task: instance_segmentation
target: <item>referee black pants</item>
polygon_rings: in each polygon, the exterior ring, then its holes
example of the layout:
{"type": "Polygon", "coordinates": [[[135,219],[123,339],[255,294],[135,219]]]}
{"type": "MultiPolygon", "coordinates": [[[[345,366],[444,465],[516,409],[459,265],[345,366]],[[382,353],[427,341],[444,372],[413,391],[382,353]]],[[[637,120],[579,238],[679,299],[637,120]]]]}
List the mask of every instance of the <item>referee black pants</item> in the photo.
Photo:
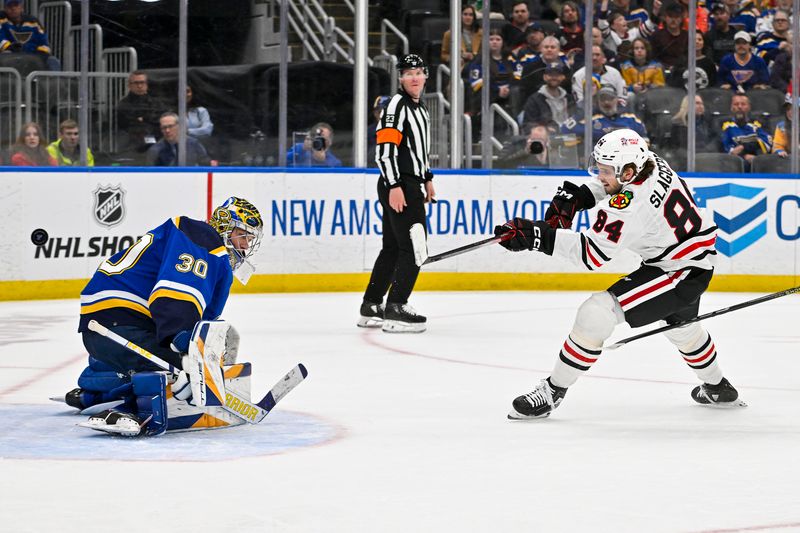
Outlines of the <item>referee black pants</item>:
{"type": "Polygon", "coordinates": [[[379,200],[383,208],[382,229],[382,249],[377,258],[364,297],[367,302],[381,303],[388,289],[387,303],[406,304],[414,286],[420,269],[415,262],[414,252],[410,236],[410,229],[413,224],[420,223],[426,228],[424,197],[421,185],[415,182],[403,182],[402,187],[407,205],[400,214],[389,206],[389,190],[382,179],[379,179],[377,188],[379,200]]]}

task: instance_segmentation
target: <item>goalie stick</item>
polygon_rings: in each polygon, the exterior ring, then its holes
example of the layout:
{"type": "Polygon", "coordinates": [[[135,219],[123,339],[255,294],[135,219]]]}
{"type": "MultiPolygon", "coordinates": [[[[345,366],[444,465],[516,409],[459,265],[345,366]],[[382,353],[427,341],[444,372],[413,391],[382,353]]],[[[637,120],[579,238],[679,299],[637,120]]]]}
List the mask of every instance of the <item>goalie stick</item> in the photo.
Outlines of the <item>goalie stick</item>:
{"type": "MultiPolygon", "coordinates": [[[[255,403],[229,390],[225,391],[225,403],[220,407],[251,424],[258,424],[265,418],[280,400],[307,377],[308,373],[304,365],[299,363],[280,379],[266,394],[259,402],[255,403]]],[[[94,320],[90,320],[88,325],[89,329],[108,338],[135,353],[147,359],[162,369],[174,374],[176,369],[154,354],[121,336],[94,320]]]]}
{"type": "Polygon", "coordinates": [[[426,239],[424,229],[422,225],[418,223],[411,226],[410,231],[410,235],[415,255],[415,261],[418,267],[435,262],[468,252],[482,247],[501,242],[512,237],[513,233],[506,233],[499,236],[495,236],[438,254],[432,256],[428,256],[426,239]]]}
{"type": "Polygon", "coordinates": [[[603,350],[613,350],[633,341],[667,331],[709,318],[717,316],[741,309],[767,301],[795,293],[800,292],[800,286],[763,296],[698,316],[692,319],[687,320],[674,324],[668,325],[646,332],[626,338],[607,346],[603,347],[603,350]]]}

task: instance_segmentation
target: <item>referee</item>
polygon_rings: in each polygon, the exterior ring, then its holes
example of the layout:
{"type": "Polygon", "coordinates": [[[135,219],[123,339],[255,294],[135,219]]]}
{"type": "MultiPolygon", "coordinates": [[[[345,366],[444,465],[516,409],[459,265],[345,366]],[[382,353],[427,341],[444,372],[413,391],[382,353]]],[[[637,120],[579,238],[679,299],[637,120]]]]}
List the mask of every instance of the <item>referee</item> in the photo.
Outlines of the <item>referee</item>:
{"type": "Polygon", "coordinates": [[[407,303],[419,273],[410,236],[410,227],[417,222],[426,228],[425,203],[433,200],[435,194],[429,162],[430,130],[429,114],[421,100],[429,70],[420,56],[409,53],[398,62],[400,88],[384,109],[376,129],[376,152],[375,159],[381,174],[377,187],[379,200],[383,208],[382,227],[382,248],[375,263],[360,311],[359,327],[381,327],[386,332],[423,332],[426,328],[426,317],[418,314],[407,303]],[[388,289],[388,297],[384,308],[383,299],[388,289]]]}

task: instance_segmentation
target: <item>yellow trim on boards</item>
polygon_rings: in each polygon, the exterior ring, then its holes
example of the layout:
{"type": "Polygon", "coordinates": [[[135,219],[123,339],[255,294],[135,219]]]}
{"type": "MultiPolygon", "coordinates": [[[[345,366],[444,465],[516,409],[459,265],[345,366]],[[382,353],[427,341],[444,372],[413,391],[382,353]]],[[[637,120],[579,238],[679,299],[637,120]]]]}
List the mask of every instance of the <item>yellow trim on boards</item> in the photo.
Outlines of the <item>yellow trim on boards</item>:
{"type": "MultiPolygon", "coordinates": [[[[491,291],[512,290],[573,290],[594,291],[606,289],[624,274],[570,273],[467,273],[430,272],[421,274],[414,290],[450,291],[487,290],[491,291]]],[[[369,273],[348,274],[268,274],[254,275],[246,287],[237,281],[233,283],[232,292],[237,293],[341,292],[363,292],[369,279],[369,273]]],[[[0,281],[0,301],[47,299],[77,299],[88,280],[71,280],[17,281],[0,281]]],[[[761,276],[757,275],[726,275],[718,274],[713,277],[710,287],[713,291],[770,293],[800,285],[800,275],[761,276]]]]}

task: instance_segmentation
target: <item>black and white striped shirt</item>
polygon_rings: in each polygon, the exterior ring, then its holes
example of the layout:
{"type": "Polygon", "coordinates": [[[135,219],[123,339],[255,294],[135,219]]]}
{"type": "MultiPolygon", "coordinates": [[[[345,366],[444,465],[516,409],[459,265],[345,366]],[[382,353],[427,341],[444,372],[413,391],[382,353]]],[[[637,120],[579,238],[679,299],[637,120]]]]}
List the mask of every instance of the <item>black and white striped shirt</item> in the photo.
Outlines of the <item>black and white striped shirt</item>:
{"type": "Polygon", "coordinates": [[[398,187],[404,180],[413,180],[418,183],[432,179],[429,161],[430,137],[430,118],[425,105],[421,102],[417,103],[407,94],[401,90],[390,101],[383,111],[376,129],[376,151],[375,160],[381,172],[381,176],[388,188],[398,187]]]}

